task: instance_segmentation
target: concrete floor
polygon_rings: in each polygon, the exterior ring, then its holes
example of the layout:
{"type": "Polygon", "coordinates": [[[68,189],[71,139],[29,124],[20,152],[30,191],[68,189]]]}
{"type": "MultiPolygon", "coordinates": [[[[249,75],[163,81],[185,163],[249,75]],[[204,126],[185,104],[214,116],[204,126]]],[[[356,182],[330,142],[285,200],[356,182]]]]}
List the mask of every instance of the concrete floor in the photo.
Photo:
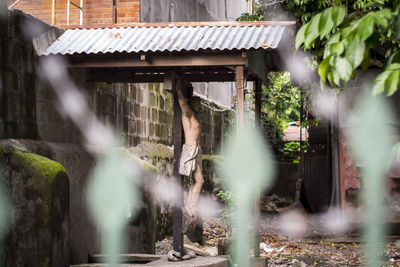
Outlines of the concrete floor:
{"type": "MultiPolygon", "coordinates": [[[[138,266],[163,266],[186,267],[228,267],[228,260],[223,257],[209,257],[197,256],[196,258],[188,260],[176,262],[172,262],[168,261],[167,256],[161,256],[161,258],[152,262],[143,264],[139,264],[131,263],[118,265],[123,267],[138,266]]],[[[97,263],[92,263],[88,264],[70,265],[70,267],[105,267],[107,264],[97,263]]]]}

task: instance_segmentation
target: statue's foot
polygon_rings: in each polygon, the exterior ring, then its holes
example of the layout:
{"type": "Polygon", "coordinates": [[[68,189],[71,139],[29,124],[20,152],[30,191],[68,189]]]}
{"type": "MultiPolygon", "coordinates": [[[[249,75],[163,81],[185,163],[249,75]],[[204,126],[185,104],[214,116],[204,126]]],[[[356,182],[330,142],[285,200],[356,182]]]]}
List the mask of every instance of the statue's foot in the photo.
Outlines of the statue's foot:
{"type": "Polygon", "coordinates": [[[181,253],[179,252],[177,252],[173,250],[172,250],[168,252],[167,257],[169,261],[180,261],[184,259],[181,257],[181,253]]]}
{"type": "Polygon", "coordinates": [[[185,255],[181,258],[184,260],[186,260],[191,259],[196,257],[195,251],[194,253],[192,250],[185,250],[185,255]]]}

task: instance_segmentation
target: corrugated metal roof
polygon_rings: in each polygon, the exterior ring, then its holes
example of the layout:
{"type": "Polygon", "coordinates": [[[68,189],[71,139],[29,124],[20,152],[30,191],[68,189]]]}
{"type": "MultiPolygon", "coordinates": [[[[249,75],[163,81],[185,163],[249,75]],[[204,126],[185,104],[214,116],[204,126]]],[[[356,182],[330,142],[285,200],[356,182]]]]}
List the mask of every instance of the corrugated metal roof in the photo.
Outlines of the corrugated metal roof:
{"type": "Polygon", "coordinates": [[[268,26],[260,24],[234,24],[225,26],[201,24],[192,23],[191,26],[173,26],[173,24],[167,27],[158,26],[156,27],[137,27],[82,29],[69,29],[52,44],[42,55],[59,54],[63,55],[82,54],[90,54],[124,52],[130,53],[149,52],[173,52],[186,51],[215,50],[219,51],[226,50],[258,49],[277,48],[282,37],[285,27],[278,24],[272,26],[268,26]]]}

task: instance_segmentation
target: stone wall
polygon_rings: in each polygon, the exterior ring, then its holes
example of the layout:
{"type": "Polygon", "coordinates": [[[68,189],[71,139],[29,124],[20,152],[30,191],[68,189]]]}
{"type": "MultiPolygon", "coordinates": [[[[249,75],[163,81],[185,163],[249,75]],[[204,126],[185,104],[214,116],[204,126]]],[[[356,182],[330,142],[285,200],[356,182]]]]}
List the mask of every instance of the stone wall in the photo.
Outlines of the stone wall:
{"type": "Polygon", "coordinates": [[[62,165],[45,157],[26,149],[24,146],[19,146],[14,142],[6,142],[2,140],[0,146],[0,164],[2,168],[0,172],[9,191],[12,202],[12,209],[11,224],[6,236],[4,244],[4,257],[0,262],[0,266],[69,266],[69,187],[68,174],[62,165]]]}
{"type": "MultiPolygon", "coordinates": [[[[90,96],[93,109],[100,120],[107,124],[112,126],[127,146],[135,146],[143,141],[147,141],[169,145],[173,145],[173,130],[172,126],[173,114],[173,99],[171,94],[163,90],[163,84],[158,83],[140,84],[117,84],[94,83],[84,85],[87,89],[86,93],[90,96]]],[[[202,152],[208,154],[216,154],[223,139],[224,124],[223,119],[224,113],[206,108],[199,114],[199,119],[202,127],[201,138],[202,152]]]]}
{"type": "MultiPolygon", "coordinates": [[[[151,178],[151,183],[161,185],[161,189],[165,187],[168,191],[168,187],[162,185],[165,183],[171,183],[174,181],[173,174],[173,149],[170,147],[165,145],[146,142],[141,142],[139,145],[130,149],[132,153],[153,166],[157,174],[151,178]]],[[[163,239],[166,235],[172,235],[172,221],[173,213],[172,204],[158,195],[162,193],[168,194],[169,192],[157,192],[154,195],[154,200],[156,203],[156,239],[159,240],[163,239]]],[[[201,195],[214,196],[222,189],[221,182],[218,177],[216,165],[222,160],[222,156],[202,155],[202,167],[204,179],[204,183],[201,195]]],[[[185,190],[188,191],[191,184],[193,184],[193,180],[185,176],[185,190]]]]}
{"type": "Polygon", "coordinates": [[[117,84],[95,83],[87,85],[88,93],[92,93],[94,109],[98,117],[107,124],[112,125],[128,146],[133,146],[144,140],[172,145],[172,95],[164,91],[162,84],[117,84]]]}
{"type": "MultiPolygon", "coordinates": [[[[36,99],[36,88],[39,82],[36,69],[35,53],[32,41],[25,38],[21,25],[33,18],[16,11],[14,12],[9,12],[2,18],[0,32],[0,79],[0,138],[14,137],[15,138],[29,138],[34,139],[38,138],[37,123],[36,102],[31,100],[36,99]]],[[[47,27],[43,22],[36,21],[38,27],[47,27]]],[[[53,30],[57,33],[57,29],[48,27],[49,30],[53,30]]]]}

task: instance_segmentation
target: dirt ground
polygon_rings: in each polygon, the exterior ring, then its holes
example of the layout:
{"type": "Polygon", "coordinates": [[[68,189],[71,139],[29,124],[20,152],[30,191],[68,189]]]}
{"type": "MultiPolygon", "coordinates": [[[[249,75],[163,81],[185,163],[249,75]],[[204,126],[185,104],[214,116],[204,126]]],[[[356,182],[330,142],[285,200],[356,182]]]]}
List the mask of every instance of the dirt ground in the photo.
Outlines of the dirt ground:
{"type": "MultiPolygon", "coordinates": [[[[364,261],[363,252],[364,244],[360,242],[360,235],[353,234],[337,237],[316,237],[299,240],[291,240],[284,236],[272,233],[265,232],[261,234],[261,242],[260,255],[268,257],[268,266],[364,266],[364,261]]],[[[218,239],[226,237],[226,226],[218,220],[204,222],[204,229],[203,233],[204,241],[203,245],[191,242],[185,237],[185,244],[196,247],[211,255],[217,255],[217,249],[218,239]]],[[[383,252],[382,266],[400,266],[400,237],[396,236],[390,236],[383,246],[384,254],[383,252]]],[[[157,254],[166,254],[172,247],[172,236],[156,243],[156,248],[157,254]]]]}
{"type": "MultiPolygon", "coordinates": [[[[263,216],[263,225],[260,238],[260,255],[268,257],[268,266],[365,266],[364,249],[365,245],[362,241],[360,234],[350,234],[332,235],[324,234],[314,230],[312,234],[308,233],[306,238],[298,239],[289,238],[278,231],[280,222],[278,212],[263,216]]],[[[185,244],[196,248],[211,255],[217,255],[217,249],[218,239],[227,238],[227,228],[221,219],[204,220],[203,227],[203,233],[204,243],[200,245],[185,238],[185,244]]],[[[382,246],[383,253],[382,262],[382,266],[400,266],[400,236],[388,236],[386,241],[382,246]]],[[[172,236],[156,243],[156,254],[166,254],[172,247],[172,236]]]]}

